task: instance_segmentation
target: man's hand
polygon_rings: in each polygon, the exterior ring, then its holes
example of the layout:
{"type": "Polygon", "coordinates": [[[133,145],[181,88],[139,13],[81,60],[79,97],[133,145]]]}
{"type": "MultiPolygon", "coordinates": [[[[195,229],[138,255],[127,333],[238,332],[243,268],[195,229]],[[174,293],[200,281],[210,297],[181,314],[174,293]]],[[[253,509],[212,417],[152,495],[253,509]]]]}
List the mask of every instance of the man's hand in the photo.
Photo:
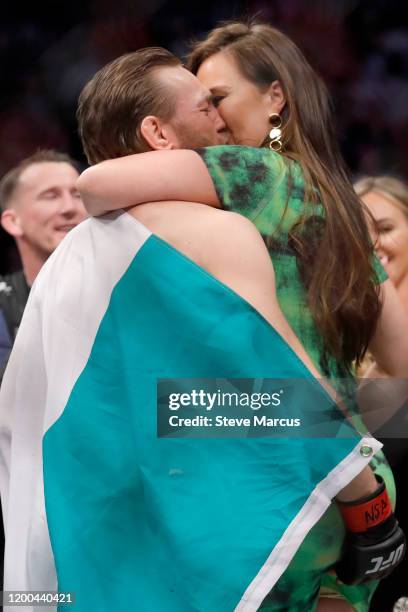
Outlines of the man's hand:
{"type": "Polygon", "coordinates": [[[347,534],[344,543],[342,557],[335,567],[338,579],[347,584],[357,584],[386,577],[403,560],[406,550],[406,544],[405,537],[392,510],[391,504],[383,480],[377,477],[379,484],[377,491],[373,494],[357,501],[351,502],[339,502],[339,507],[347,528],[347,534]]]}

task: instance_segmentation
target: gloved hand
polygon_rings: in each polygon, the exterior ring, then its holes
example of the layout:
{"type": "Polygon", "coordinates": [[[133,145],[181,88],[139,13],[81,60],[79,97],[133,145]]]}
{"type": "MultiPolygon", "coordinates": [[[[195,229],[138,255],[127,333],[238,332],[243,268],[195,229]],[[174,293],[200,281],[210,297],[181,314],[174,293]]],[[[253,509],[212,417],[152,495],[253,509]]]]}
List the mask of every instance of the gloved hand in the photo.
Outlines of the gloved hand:
{"type": "Polygon", "coordinates": [[[347,531],[341,558],[334,568],[339,579],[346,584],[357,584],[373,580],[378,580],[391,573],[404,557],[406,550],[406,542],[405,537],[392,510],[391,503],[384,482],[380,477],[376,476],[379,486],[378,490],[371,495],[359,500],[351,502],[338,502],[339,508],[345,523],[347,531]]]}

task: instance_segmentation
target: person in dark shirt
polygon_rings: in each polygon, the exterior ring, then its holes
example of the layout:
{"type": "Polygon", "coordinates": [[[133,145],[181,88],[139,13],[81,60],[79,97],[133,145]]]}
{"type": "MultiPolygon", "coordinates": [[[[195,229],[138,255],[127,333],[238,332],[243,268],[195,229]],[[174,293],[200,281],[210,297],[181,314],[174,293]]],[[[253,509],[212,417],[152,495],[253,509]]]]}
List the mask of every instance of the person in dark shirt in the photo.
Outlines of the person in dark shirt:
{"type": "Polygon", "coordinates": [[[3,373],[16,333],[20,323],[26,302],[27,302],[30,289],[25,277],[23,270],[14,273],[0,276],[0,348],[1,378],[3,373]]]}
{"type": "Polygon", "coordinates": [[[42,150],[25,159],[7,173],[0,182],[0,205],[2,210],[1,223],[5,231],[15,239],[22,263],[22,270],[11,274],[0,276],[0,375],[2,375],[18,329],[28,297],[30,288],[43,264],[59,244],[68,231],[74,227],[87,216],[75,184],[79,174],[75,163],[68,155],[51,150],[42,150]]]}

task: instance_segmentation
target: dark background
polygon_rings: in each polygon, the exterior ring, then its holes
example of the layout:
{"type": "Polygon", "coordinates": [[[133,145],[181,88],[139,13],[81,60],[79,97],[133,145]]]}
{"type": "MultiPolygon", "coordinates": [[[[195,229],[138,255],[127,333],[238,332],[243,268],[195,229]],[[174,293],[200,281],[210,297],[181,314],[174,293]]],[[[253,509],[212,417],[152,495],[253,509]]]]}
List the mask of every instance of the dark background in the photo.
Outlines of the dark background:
{"type": "MultiPolygon", "coordinates": [[[[85,83],[102,66],[117,56],[144,46],[155,45],[165,46],[181,57],[187,52],[189,42],[209,30],[220,20],[256,14],[284,31],[293,38],[328,84],[336,105],[339,137],[346,160],[354,174],[392,173],[408,178],[408,83],[406,79],[408,63],[408,23],[404,11],[405,0],[234,0],[42,0],[28,4],[18,2],[3,4],[0,31],[1,83],[0,112],[0,176],[39,147],[51,147],[66,151],[85,164],[76,129],[75,114],[78,95],[85,83]]],[[[0,232],[0,274],[19,266],[12,240],[0,232]]]]}

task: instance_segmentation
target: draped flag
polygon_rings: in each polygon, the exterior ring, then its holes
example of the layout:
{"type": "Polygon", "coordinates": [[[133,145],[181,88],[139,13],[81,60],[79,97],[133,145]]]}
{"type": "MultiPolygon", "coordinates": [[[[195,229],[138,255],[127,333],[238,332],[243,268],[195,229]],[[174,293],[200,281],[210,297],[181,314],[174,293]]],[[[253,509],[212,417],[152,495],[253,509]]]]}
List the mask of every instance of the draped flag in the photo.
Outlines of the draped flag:
{"type": "MultiPolygon", "coordinates": [[[[360,452],[363,441],[358,436],[338,439],[221,439],[157,438],[156,428],[156,381],[169,378],[303,378],[312,376],[273,328],[244,300],[182,254],[152,234],[126,212],[88,220],[73,229],[40,272],[32,291],[3,382],[0,413],[1,489],[6,535],[5,590],[69,591],[75,595],[75,612],[165,611],[170,612],[257,610],[267,593],[272,589],[312,526],[318,521],[336,494],[360,472],[370,459],[360,452]]],[[[382,446],[370,438],[374,452],[382,446]]]]}

